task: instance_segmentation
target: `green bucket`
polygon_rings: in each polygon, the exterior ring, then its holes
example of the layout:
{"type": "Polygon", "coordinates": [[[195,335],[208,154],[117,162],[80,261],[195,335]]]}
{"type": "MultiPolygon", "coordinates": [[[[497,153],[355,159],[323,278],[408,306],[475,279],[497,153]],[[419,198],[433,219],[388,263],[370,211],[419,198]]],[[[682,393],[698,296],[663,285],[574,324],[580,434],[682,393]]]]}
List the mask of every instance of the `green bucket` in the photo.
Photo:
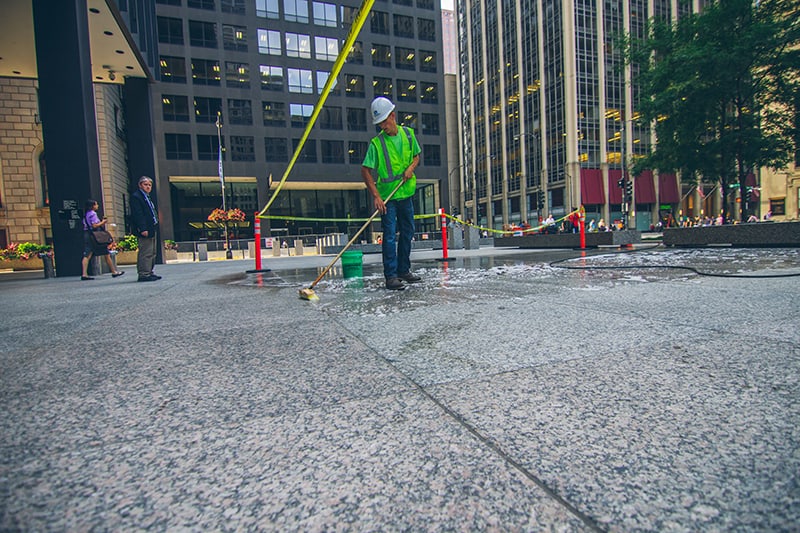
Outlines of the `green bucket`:
{"type": "Polygon", "coordinates": [[[348,278],[363,277],[363,252],[360,250],[348,250],[343,253],[341,257],[344,278],[348,278]]]}

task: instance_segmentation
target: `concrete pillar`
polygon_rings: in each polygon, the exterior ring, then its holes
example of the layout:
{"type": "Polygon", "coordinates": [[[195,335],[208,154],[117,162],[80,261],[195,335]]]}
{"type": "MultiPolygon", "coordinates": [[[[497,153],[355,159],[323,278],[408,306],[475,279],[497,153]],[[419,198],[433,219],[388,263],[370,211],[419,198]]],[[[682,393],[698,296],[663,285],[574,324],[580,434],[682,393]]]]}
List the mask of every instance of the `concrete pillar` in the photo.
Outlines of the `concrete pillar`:
{"type": "Polygon", "coordinates": [[[58,277],[80,276],[83,245],[82,220],[84,204],[89,197],[102,203],[100,165],[90,51],[86,0],[63,0],[56,2],[45,0],[34,0],[32,4],[39,86],[39,102],[47,164],[51,221],[54,240],[54,251],[58,277]]]}

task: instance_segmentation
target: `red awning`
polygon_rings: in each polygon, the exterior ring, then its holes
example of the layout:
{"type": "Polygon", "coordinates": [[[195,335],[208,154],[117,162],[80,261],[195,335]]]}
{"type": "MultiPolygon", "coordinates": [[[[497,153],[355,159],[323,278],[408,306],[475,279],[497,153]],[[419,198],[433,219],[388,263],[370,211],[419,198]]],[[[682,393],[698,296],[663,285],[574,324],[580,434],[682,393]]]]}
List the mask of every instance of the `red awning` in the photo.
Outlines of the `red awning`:
{"type": "Polygon", "coordinates": [[[655,187],[653,177],[653,172],[650,170],[646,170],[634,179],[635,191],[635,202],[638,204],[652,204],[656,203],[655,187]]]}
{"type": "Polygon", "coordinates": [[[608,180],[609,202],[611,204],[622,204],[622,189],[618,185],[618,181],[621,179],[622,173],[621,169],[608,169],[608,180]]]}
{"type": "Polygon", "coordinates": [[[665,204],[669,203],[676,204],[680,202],[680,194],[678,188],[677,179],[675,174],[659,174],[659,199],[660,203],[665,204]]]}
{"type": "Polygon", "coordinates": [[[602,171],[599,169],[590,169],[582,168],[580,173],[581,189],[581,200],[584,205],[601,205],[605,203],[605,197],[603,189],[602,176],[602,171]]]}

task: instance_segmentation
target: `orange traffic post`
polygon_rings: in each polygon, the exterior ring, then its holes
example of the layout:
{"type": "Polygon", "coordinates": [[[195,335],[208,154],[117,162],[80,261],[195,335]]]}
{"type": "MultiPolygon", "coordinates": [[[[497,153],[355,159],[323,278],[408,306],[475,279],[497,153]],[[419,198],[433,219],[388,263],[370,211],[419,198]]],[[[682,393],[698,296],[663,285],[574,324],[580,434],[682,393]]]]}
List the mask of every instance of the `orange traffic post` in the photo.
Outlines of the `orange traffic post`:
{"type": "Polygon", "coordinates": [[[442,245],[443,255],[442,260],[447,262],[448,258],[448,253],[447,232],[446,228],[447,224],[446,216],[445,212],[443,208],[439,208],[439,212],[441,216],[441,231],[442,245]]]}

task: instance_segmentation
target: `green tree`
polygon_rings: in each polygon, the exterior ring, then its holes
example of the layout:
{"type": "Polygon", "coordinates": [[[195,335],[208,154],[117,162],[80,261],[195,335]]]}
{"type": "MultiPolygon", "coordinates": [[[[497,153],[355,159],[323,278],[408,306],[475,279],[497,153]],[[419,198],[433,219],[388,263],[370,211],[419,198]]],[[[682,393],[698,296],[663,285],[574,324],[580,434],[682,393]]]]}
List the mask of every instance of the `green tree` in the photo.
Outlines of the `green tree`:
{"type": "Polygon", "coordinates": [[[742,200],[740,216],[746,216],[745,206],[748,195],[745,178],[748,173],[760,167],[782,168],[791,160],[797,136],[797,96],[800,92],[800,0],[719,0],[707,5],[701,13],[687,16],[672,22],[649,21],[647,37],[640,40],[627,35],[625,46],[627,63],[637,66],[638,75],[635,80],[641,91],[640,111],[642,119],[654,124],[658,142],[651,153],[636,162],[636,169],[652,168],[664,171],[681,171],[683,181],[695,183],[699,180],[719,184],[723,192],[724,208],[729,209],[729,187],[739,186],[742,200]]]}

